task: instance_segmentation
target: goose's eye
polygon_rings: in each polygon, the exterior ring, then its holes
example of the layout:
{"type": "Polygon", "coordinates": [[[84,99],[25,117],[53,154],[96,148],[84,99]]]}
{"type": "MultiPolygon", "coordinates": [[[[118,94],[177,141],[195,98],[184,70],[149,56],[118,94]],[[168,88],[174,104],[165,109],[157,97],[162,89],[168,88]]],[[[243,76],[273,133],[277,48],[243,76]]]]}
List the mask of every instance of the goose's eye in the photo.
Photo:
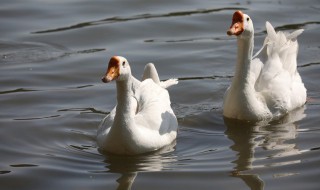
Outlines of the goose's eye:
{"type": "Polygon", "coordinates": [[[249,19],[251,18],[247,18],[247,21],[251,20],[249,19]]]}
{"type": "Polygon", "coordinates": [[[122,64],[122,66],[125,66],[125,61],[123,61],[122,64]]]}

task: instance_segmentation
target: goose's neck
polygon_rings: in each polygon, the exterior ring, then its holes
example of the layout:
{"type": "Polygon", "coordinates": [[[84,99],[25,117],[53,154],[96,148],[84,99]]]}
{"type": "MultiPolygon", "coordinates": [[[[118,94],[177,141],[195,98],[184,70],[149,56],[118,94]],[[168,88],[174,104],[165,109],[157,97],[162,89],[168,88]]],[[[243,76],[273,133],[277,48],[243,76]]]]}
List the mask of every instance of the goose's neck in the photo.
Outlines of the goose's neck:
{"type": "Polygon", "coordinates": [[[133,80],[134,80],[132,76],[131,76],[127,79],[120,81],[116,81],[117,95],[117,100],[116,117],[121,117],[119,116],[126,117],[131,117],[132,115],[133,104],[132,99],[134,95],[133,88],[133,80]]]}
{"type": "Polygon", "coordinates": [[[248,38],[244,38],[238,37],[237,42],[238,47],[237,56],[237,61],[235,74],[233,82],[233,84],[238,86],[242,88],[244,88],[248,85],[249,79],[249,78],[252,56],[254,44],[253,36],[252,36],[248,38]]]}

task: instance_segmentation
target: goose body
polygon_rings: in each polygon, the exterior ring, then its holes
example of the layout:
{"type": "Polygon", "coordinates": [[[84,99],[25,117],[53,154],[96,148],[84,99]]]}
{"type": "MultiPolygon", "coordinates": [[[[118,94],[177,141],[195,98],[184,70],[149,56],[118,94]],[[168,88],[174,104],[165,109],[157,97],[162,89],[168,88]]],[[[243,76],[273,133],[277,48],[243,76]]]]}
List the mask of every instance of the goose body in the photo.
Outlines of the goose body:
{"type": "Polygon", "coordinates": [[[129,155],[139,154],[154,151],[172,143],[176,138],[178,125],[176,117],[172,109],[169,94],[165,88],[178,83],[177,79],[170,79],[164,82],[160,82],[157,72],[153,64],[146,65],[143,77],[143,81],[140,81],[131,75],[131,71],[129,63],[124,57],[114,56],[110,60],[107,72],[102,80],[106,83],[116,79],[117,95],[117,104],[113,110],[102,121],[97,132],[97,142],[100,149],[116,154],[129,155]]]}
{"type": "Polygon", "coordinates": [[[267,34],[263,46],[254,57],[252,56],[254,40],[254,31],[252,21],[250,17],[240,11],[234,12],[232,25],[228,31],[228,35],[236,35],[238,48],[236,69],[234,77],[230,86],[227,90],[224,97],[223,115],[228,118],[244,120],[269,120],[276,119],[305,104],[306,100],[306,89],[297,70],[297,63],[298,45],[297,38],[304,30],[297,30],[289,34],[282,32],[276,32],[270,23],[266,21],[267,34]]]}

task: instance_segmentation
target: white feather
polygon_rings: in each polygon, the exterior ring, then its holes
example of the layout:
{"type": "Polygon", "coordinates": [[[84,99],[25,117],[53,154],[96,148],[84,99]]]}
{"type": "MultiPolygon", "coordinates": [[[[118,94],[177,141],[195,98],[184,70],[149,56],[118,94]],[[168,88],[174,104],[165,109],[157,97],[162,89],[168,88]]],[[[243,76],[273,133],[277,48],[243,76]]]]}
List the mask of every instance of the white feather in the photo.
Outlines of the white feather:
{"type": "Polygon", "coordinates": [[[304,30],[297,30],[289,34],[282,32],[276,32],[270,23],[266,22],[267,35],[264,42],[263,47],[251,58],[253,46],[253,30],[250,31],[252,36],[246,38],[238,37],[238,52],[246,52],[238,56],[238,63],[236,73],[231,85],[225,94],[224,103],[224,117],[246,120],[256,120],[275,119],[280,117],[292,110],[305,104],[306,100],[306,89],[297,70],[297,65],[298,43],[296,39],[304,30]],[[247,47],[240,44],[249,44],[247,47]],[[243,72],[244,67],[249,68],[243,72]]]}
{"type": "MultiPolygon", "coordinates": [[[[118,99],[123,99],[126,101],[118,101],[117,104],[110,114],[103,119],[99,127],[97,134],[97,140],[99,148],[108,152],[117,154],[130,155],[143,153],[157,150],[172,143],[176,138],[178,125],[176,117],[172,109],[169,94],[165,88],[161,87],[157,72],[153,64],[148,64],[145,69],[144,74],[144,79],[142,82],[137,80],[130,74],[127,81],[123,81],[129,88],[121,88],[120,82],[117,81],[117,93],[118,99]],[[117,112],[117,109],[125,111],[117,112]]],[[[178,82],[174,80],[176,84],[178,82]]],[[[173,84],[170,81],[168,83],[173,84]]]]}

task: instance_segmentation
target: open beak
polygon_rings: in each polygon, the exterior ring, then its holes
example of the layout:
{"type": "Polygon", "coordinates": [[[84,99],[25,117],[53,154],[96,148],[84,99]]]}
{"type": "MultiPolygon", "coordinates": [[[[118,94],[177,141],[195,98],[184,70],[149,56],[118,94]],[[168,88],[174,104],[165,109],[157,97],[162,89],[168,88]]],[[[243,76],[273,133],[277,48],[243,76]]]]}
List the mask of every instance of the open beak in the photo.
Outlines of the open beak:
{"type": "Polygon", "coordinates": [[[228,31],[227,32],[228,35],[231,36],[229,35],[234,35],[238,36],[244,31],[243,20],[244,19],[243,14],[241,11],[237,11],[233,14],[232,23],[228,31]]]}

